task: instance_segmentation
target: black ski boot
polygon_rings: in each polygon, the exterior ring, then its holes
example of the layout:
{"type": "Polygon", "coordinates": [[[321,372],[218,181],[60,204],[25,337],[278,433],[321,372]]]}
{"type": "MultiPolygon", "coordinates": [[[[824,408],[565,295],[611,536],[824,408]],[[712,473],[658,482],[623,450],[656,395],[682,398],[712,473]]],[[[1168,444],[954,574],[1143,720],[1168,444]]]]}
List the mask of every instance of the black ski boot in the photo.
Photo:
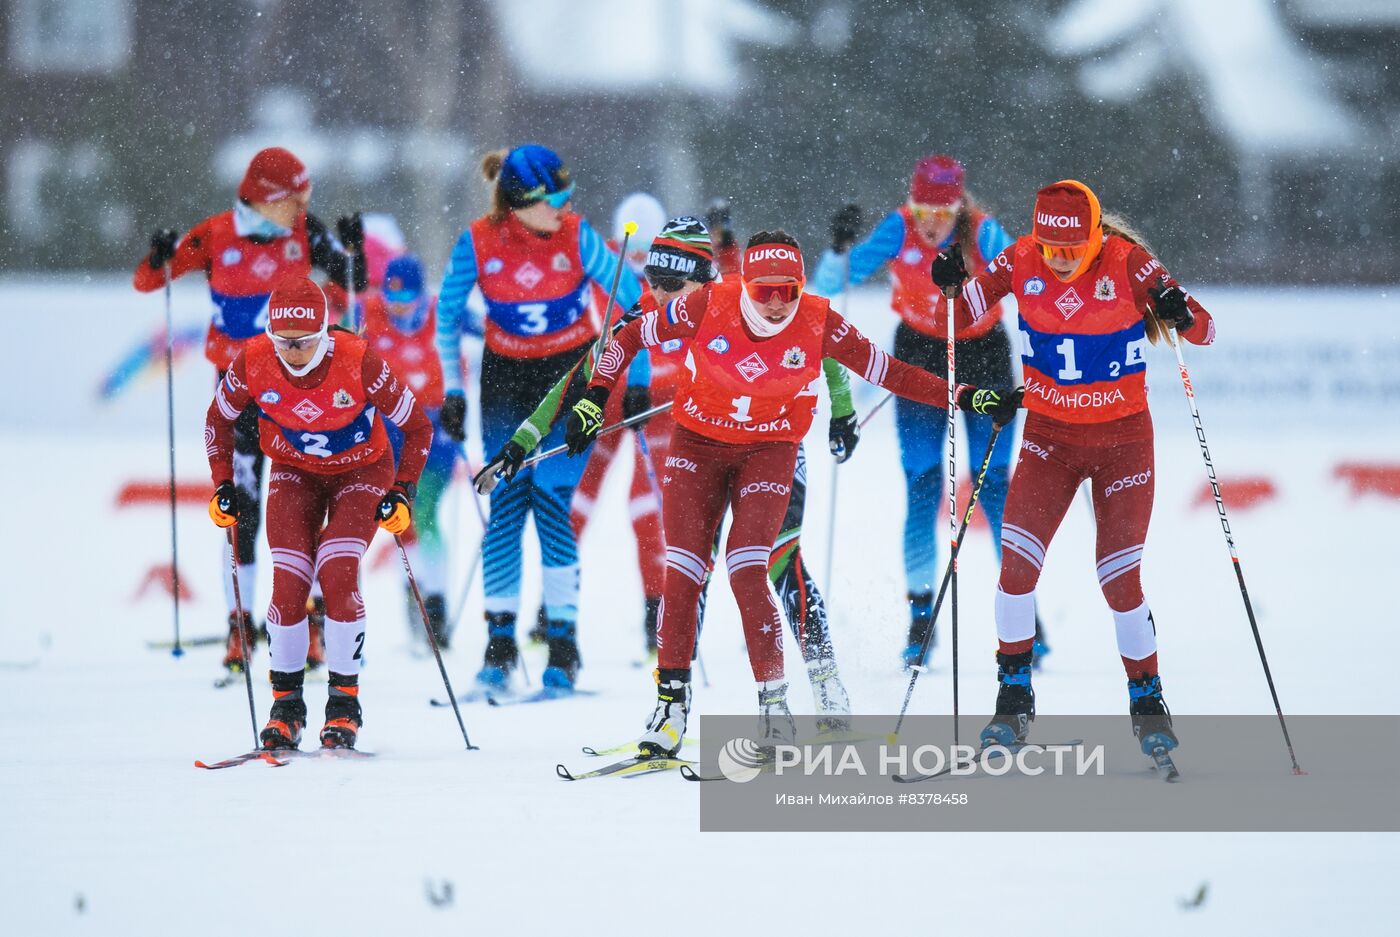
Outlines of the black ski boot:
{"type": "Polygon", "coordinates": [[[519,651],[515,636],[516,618],[513,612],[486,613],[489,639],[485,652],[483,665],[476,677],[477,684],[487,690],[502,690],[506,688],[511,673],[519,661],[519,651]]]}
{"type": "Polygon", "coordinates": [[[1034,691],[1031,682],[1032,653],[1028,651],[1020,654],[997,653],[999,687],[993,718],[980,734],[980,743],[983,750],[993,745],[1012,748],[1025,742],[1029,727],[1035,716],[1034,691]]]}
{"type": "Polygon", "coordinates": [[[546,669],[542,677],[543,687],[572,690],[581,664],[581,659],[576,641],[576,626],[575,622],[550,621],[547,628],[547,640],[549,651],[546,669]]]}
{"type": "Polygon", "coordinates": [[[329,694],[325,708],[326,722],[320,734],[320,741],[323,748],[354,748],[359,730],[362,725],[362,713],[358,698],[358,676],[339,674],[332,672],[328,674],[329,694]]]}
{"type": "Polygon", "coordinates": [[[426,611],[429,627],[440,650],[447,650],[450,646],[450,636],[447,631],[447,618],[445,597],[440,594],[430,594],[423,598],[424,610],[426,611]]]}
{"type": "Polygon", "coordinates": [[[906,646],[902,654],[904,669],[908,670],[926,661],[921,660],[926,637],[930,653],[936,641],[935,623],[932,614],[933,596],[931,592],[909,593],[908,598],[911,620],[906,646]]]}
{"type": "Polygon", "coordinates": [[[1179,741],[1172,728],[1171,715],[1163,699],[1159,675],[1128,680],[1130,703],[1129,709],[1134,736],[1139,740],[1143,752],[1150,756],[1159,750],[1169,752],[1178,746],[1179,741]]]}
{"type": "Polygon", "coordinates": [[[659,612],[661,600],[660,596],[646,596],[645,601],[644,634],[645,642],[645,648],[648,654],[655,655],[657,651],[657,632],[659,612]]]}
{"type": "Polygon", "coordinates": [[[307,710],[303,697],[303,690],[305,671],[298,671],[294,673],[271,671],[270,676],[273,698],[268,720],[259,737],[262,749],[270,751],[294,749],[298,748],[307,717],[307,710]]]}
{"type": "Polygon", "coordinates": [[[545,610],[542,606],[537,610],[537,615],[534,623],[527,635],[527,640],[533,645],[546,644],[548,640],[548,621],[545,610]]]}

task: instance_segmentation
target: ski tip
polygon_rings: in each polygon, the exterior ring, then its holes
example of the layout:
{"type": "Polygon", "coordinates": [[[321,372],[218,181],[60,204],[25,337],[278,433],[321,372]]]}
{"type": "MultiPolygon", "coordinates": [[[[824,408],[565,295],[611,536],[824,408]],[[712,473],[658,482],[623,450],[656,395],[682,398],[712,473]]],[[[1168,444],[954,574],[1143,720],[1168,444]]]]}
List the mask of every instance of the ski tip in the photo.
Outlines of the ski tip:
{"type": "Polygon", "coordinates": [[[576,780],[575,778],[562,763],[556,765],[556,772],[559,778],[568,781],[576,780]]]}
{"type": "Polygon", "coordinates": [[[486,700],[489,706],[498,707],[505,705],[494,696],[487,694],[486,700]]]}
{"type": "Polygon", "coordinates": [[[583,746],[581,749],[582,753],[589,756],[599,756],[601,753],[595,749],[589,746],[583,746]]]}
{"type": "Polygon", "coordinates": [[[692,768],[688,765],[684,764],[680,766],[679,771],[682,777],[689,781],[703,781],[704,779],[692,768]]]}

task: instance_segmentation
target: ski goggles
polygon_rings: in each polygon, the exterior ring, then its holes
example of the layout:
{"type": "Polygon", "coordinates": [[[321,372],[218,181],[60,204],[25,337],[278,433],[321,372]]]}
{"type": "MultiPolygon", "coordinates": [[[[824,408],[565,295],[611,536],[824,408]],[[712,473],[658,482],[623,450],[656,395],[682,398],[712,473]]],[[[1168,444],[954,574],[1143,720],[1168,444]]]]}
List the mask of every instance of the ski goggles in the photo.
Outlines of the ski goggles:
{"type": "Polygon", "coordinates": [[[1084,241],[1073,244],[1047,244],[1042,242],[1038,244],[1042,256],[1045,260],[1080,261],[1088,252],[1091,242],[1084,241]]]}
{"type": "Polygon", "coordinates": [[[319,342],[326,337],[327,331],[323,329],[310,334],[293,338],[280,336],[273,333],[267,333],[276,349],[286,351],[299,351],[316,347],[319,342]]]}
{"type": "Polygon", "coordinates": [[[745,291],[752,301],[759,305],[765,305],[771,300],[775,298],[784,303],[795,302],[801,295],[803,288],[803,282],[799,280],[791,280],[783,282],[762,282],[744,281],[744,287],[745,291]]]}
{"type": "Polygon", "coordinates": [[[670,274],[653,274],[649,272],[645,276],[651,289],[655,291],[668,292],[677,292],[683,289],[687,280],[683,277],[670,274]]]}
{"type": "Polygon", "coordinates": [[[944,221],[953,219],[961,209],[962,205],[960,201],[949,205],[928,205],[910,201],[908,205],[912,216],[917,220],[935,220],[944,221]]]}
{"type": "Polygon", "coordinates": [[[562,209],[571,200],[574,190],[574,186],[571,182],[568,186],[558,192],[548,193],[543,196],[541,200],[554,209],[562,209]]]}

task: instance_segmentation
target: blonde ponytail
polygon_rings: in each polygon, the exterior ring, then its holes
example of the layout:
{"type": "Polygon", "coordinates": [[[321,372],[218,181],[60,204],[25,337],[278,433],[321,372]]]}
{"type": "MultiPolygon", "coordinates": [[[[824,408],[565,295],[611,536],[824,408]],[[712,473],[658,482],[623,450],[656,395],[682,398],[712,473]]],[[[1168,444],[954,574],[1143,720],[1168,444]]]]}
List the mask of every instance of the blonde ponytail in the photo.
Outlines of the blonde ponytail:
{"type": "MultiPolygon", "coordinates": [[[[1101,224],[1104,234],[1121,238],[1141,248],[1154,257],[1155,253],[1142,236],[1122,216],[1104,211],[1102,215],[1101,224]]],[[[1145,333],[1150,343],[1155,345],[1166,336],[1166,327],[1151,310],[1144,312],[1145,333]]]]}

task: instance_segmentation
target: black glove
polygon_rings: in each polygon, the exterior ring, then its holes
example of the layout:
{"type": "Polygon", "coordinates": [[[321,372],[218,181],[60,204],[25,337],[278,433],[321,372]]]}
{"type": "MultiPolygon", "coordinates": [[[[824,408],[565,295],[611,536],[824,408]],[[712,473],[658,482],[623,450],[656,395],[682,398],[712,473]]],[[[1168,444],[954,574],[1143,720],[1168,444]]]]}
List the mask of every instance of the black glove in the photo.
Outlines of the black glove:
{"type": "Polygon", "coordinates": [[[717,247],[724,248],[735,246],[735,239],[731,226],[731,211],[729,202],[724,198],[714,200],[706,211],[705,222],[717,247]]]}
{"type": "Polygon", "coordinates": [[[931,263],[930,272],[933,282],[943,293],[955,296],[960,295],[962,284],[969,277],[960,245],[955,244],[948,250],[939,252],[931,263]]]}
{"type": "Polygon", "coordinates": [[[177,230],[172,228],[162,228],[153,233],[150,240],[150,253],[148,262],[151,269],[159,269],[174,256],[179,234],[177,230]]]}
{"type": "Polygon", "coordinates": [[[1005,426],[1013,420],[1021,406],[1025,387],[1018,387],[1012,390],[979,389],[970,385],[959,385],[956,398],[959,409],[991,417],[997,426],[1005,426]]]}
{"type": "Polygon", "coordinates": [[[208,512],[211,519],[218,527],[225,528],[233,526],[237,521],[240,513],[236,488],[232,481],[226,480],[219,484],[209,502],[208,512]]]}
{"type": "Polygon", "coordinates": [[[832,218],[830,227],[832,242],[832,250],[838,254],[844,254],[857,240],[859,230],[862,226],[862,211],[859,205],[853,204],[846,204],[836,211],[832,218]]]}
{"type": "Polygon", "coordinates": [[[595,387],[587,390],[583,396],[573,407],[567,421],[565,439],[570,457],[581,454],[597,436],[603,425],[603,407],[608,397],[608,389],[595,387]]]}
{"type": "Polygon", "coordinates": [[[346,248],[358,252],[364,247],[364,234],[363,221],[361,213],[357,212],[347,216],[342,216],[335,222],[339,239],[346,248]]]}
{"type": "Polygon", "coordinates": [[[526,455],[525,450],[514,442],[507,442],[502,448],[473,479],[473,484],[478,494],[489,495],[500,482],[505,481],[508,485],[520,469],[526,455]]]}
{"type": "Polygon", "coordinates": [[[446,393],[439,415],[439,422],[444,432],[454,441],[460,442],[465,439],[466,402],[464,393],[460,391],[455,391],[446,393]]]}
{"type": "MultiPolygon", "coordinates": [[[[652,404],[648,386],[634,386],[630,385],[625,388],[622,403],[622,414],[624,419],[630,419],[651,409],[652,404]]],[[[646,420],[633,425],[634,429],[646,424],[646,420]]]]}
{"type": "Polygon", "coordinates": [[[396,536],[406,532],[412,522],[411,506],[415,495],[416,485],[409,481],[399,481],[385,493],[378,506],[377,519],[380,527],[396,536]]]}
{"type": "Polygon", "coordinates": [[[1152,310],[1157,318],[1180,333],[1187,331],[1194,325],[1194,317],[1187,303],[1187,294],[1178,286],[1169,284],[1164,276],[1158,286],[1148,288],[1148,294],[1152,301],[1152,310]]]}
{"type": "Polygon", "coordinates": [[[833,417],[829,424],[829,448],[837,463],[843,463],[851,457],[858,442],[860,434],[857,415],[853,413],[844,417],[833,417]]]}

